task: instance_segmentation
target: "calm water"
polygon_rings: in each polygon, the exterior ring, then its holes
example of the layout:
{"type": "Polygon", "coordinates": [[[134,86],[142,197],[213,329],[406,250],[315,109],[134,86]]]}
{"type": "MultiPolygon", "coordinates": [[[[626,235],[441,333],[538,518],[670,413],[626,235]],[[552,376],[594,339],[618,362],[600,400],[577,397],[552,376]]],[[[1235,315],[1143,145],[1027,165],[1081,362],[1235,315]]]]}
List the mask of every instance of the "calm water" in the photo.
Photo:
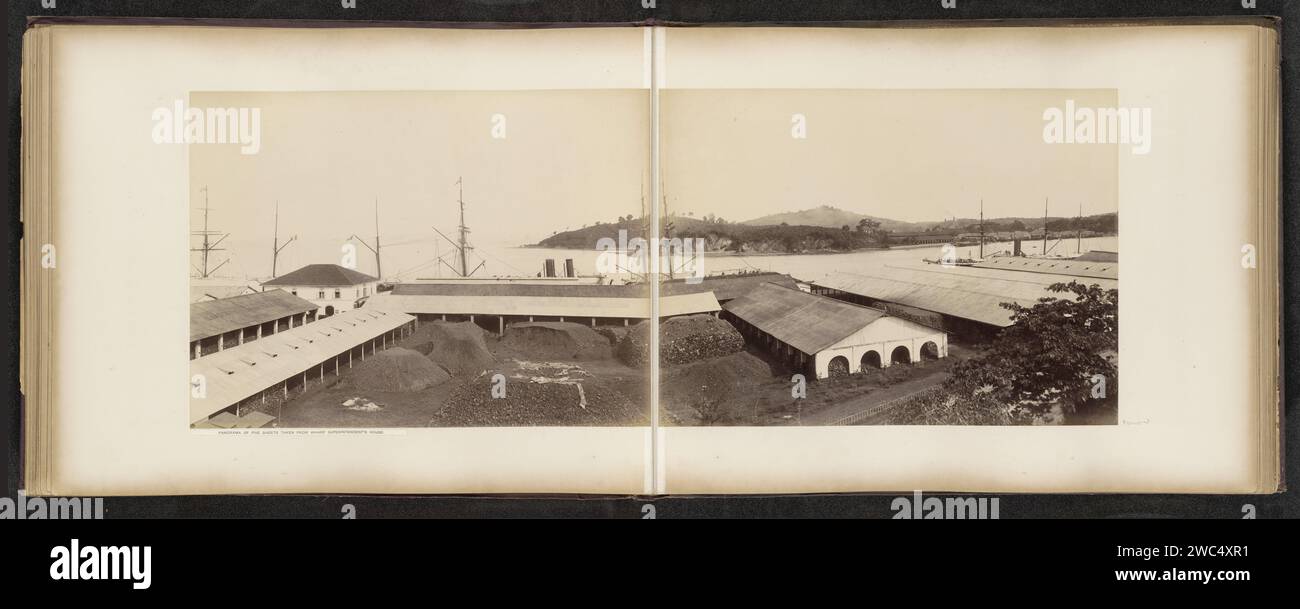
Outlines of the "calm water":
{"type": "MultiPolygon", "coordinates": [[[[789,255],[747,255],[705,254],[704,269],[708,273],[762,270],[789,274],[800,280],[815,280],[834,272],[864,270],[890,265],[922,264],[922,258],[937,259],[943,256],[942,245],[884,250],[877,250],[840,254],[789,255]]],[[[594,274],[598,253],[594,250],[541,249],[527,248],[499,248],[491,252],[497,263],[491,266],[490,275],[537,274],[546,258],[555,258],[562,269],[565,258],[573,258],[579,275],[594,274]]],[[[1118,251],[1117,236],[1082,239],[1082,253],[1094,250],[1118,251]]],[[[1067,239],[1058,241],[1048,241],[1048,254],[1071,256],[1076,255],[1076,239],[1067,239]]],[[[1012,243],[985,244],[985,256],[1001,251],[1011,252],[1012,243]]],[[[1022,242],[1024,252],[1031,255],[1039,254],[1043,248],[1042,241],[1022,242]]],[[[963,246],[957,248],[957,256],[964,258],[978,256],[979,246],[963,246]]]]}
{"type": "MultiPolygon", "coordinates": [[[[943,255],[943,245],[934,245],[876,251],[867,251],[844,254],[756,256],[714,256],[706,258],[706,268],[709,272],[747,270],[774,271],[789,274],[800,280],[814,280],[835,272],[863,270],[890,265],[910,265],[923,264],[922,259],[940,259],[943,255]]],[[[1095,250],[1117,251],[1117,237],[1082,239],[1082,252],[1095,250]]],[[[1072,239],[1058,242],[1048,241],[1048,254],[1072,256],[1076,254],[1076,242],[1072,239]]],[[[1000,251],[1012,252],[1012,242],[985,244],[985,257],[1000,251]]],[[[963,246],[957,248],[957,256],[963,258],[976,258],[979,254],[979,246],[963,246]]],[[[1026,254],[1035,255],[1043,251],[1042,241],[1022,243],[1022,249],[1026,254]]]]}

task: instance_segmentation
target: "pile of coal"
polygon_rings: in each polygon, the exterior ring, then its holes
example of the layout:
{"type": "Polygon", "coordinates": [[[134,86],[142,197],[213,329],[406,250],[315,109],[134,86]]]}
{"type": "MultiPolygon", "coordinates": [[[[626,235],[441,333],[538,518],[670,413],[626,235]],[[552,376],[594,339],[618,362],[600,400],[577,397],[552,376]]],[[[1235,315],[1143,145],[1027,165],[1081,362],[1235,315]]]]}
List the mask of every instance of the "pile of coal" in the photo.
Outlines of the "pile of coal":
{"type": "Polygon", "coordinates": [[[610,357],[612,351],[609,341],[591,328],[581,324],[569,322],[529,322],[509,324],[501,343],[514,352],[533,358],[572,360],[585,360],[606,359],[610,357]]]}
{"type": "Polygon", "coordinates": [[[495,361],[486,344],[485,331],[472,322],[449,322],[435,321],[421,323],[415,333],[404,340],[401,345],[418,351],[455,376],[476,375],[494,366],[495,361]]]}
{"type": "MultiPolygon", "coordinates": [[[[744,350],[744,339],[730,323],[709,315],[692,315],[663,320],[660,324],[660,361],[662,365],[677,365],[730,355],[744,350]]],[[[641,366],[649,358],[648,322],[642,322],[631,329],[620,343],[617,352],[618,357],[630,366],[641,366]]]]}
{"type": "Polygon", "coordinates": [[[356,360],[348,378],[351,387],[367,391],[412,392],[419,391],[441,384],[450,378],[448,372],[419,352],[407,348],[394,347],[367,357],[364,361],[356,360]]]}

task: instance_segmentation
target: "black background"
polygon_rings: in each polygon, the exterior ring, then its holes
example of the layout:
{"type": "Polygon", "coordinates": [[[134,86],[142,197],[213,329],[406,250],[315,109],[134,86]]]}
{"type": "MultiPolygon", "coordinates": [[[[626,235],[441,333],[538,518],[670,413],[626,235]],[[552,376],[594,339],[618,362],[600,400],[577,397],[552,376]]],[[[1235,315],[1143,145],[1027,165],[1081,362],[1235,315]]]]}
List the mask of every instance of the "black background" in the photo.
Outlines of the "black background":
{"type": "Polygon", "coordinates": [[[930,607],[935,597],[959,594],[977,606],[1000,606],[1003,599],[1030,599],[1044,587],[1051,593],[1043,606],[1104,587],[1123,593],[1158,593],[1168,606],[1166,594],[1195,594],[1203,607],[1208,594],[1232,594],[1237,607],[1246,599],[1292,605],[1282,598],[1241,597],[1246,589],[1286,587],[1294,578],[1294,553],[1281,521],[1232,521],[1225,527],[1179,521],[1070,521],[1067,527],[1028,522],[988,521],[755,523],[732,521],[628,525],[607,521],[580,527],[567,522],[524,523],[515,521],[486,523],[384,521],[329,523],[306,521],[102,521],[65,526],[30,521],[17,527],[23,534],[7,536],[0,558],[1,579],[12,591],[96,594],[118,592],[131,599],[178,591],[195,603],[301,604],[303,598],[361,589],[378,602],[469,602],[474,598],[500,605],[502,597],[524,593],[541,607],[547,595],[562,603],[584,595],[608,597],[609,604],[667,602],[674,597],[697,600],[719,592],[732,607],[745,594],[760,594],[769,605],[783,593],[798,595],[800,607],[857,593],[876,601],[930,607]],[[81,546],[151,546],[152,584],[148,592],[136,592],[124,581],[52,581],[49,576],[51,547],[69,546],[74,536],[81,546]],[[1121,559],[1116,547],[1156,547],[1223,544],[1247,547],[1247,558],[1121,559]],[[1170,570],[1249,570],[1250,582],[1117,582],[1115,570],[1170,570]],[[411,589],[423,595],[393,596],[396,589],[411,589]]]}
{"type": "MultiPolygon", "coordinates": [[[[1255,9],[1243,9],[1240,0],[1088,1],[1058,0],[959,0],[955,9],[942,9],[939,0],[869,1],[657,0],[655,9],[642,9],[640,0],[357,0],[357,9],[342,9],[339,0],[57,0],[57,9],[42,9],[40,0],[15,0],[7,4],[7,109],[4,147],[7,153],[4,251],[8,254],[0,268],[0,282],[9,306],[3,308],[3,327],[8,338],[0,348],[4,391],[0,400],[0,439],[7,457],[4,479],[5,496],[15,497],[20,484],[20,393],[18,389],[18,225],[21,37],[30,17],[213,19],[248,25],[247,20],[296,20],[304,26],[346,26],[369,20],[401,26],[517,27],[547,25],[730,25],[771,23],[866,26],[923,20],[945,21],[1052,19],[1149,19],[1271,16],[1282,17],[1284,121],[1283,252],[1299,250],[1295,201],[1297,148],[1296,73],[1300,2],[1259,0],[1255,9]]],[[[340,518],[345,504],[353,505],[359,519],[437,517],[642,518],[644,505],[652,501],[658,518],[761,518],[774,517],[889,518],[893,494],[738,497],[639,497],[283,496],[157,497],[107,498],[106,518],[340,518]]],[[[1000,495],[1002,518],[1172,518],[1241,519],[1243,504],[1253,504],[1259,519],[1297,518],[1300,508],[1293,492],[1271,496],[1073,495],[1000,495]]],[[[1296,352],[1296,269],[1284,260],[1284,348],[1296,352]]],[[[1152,529],[1118,524],[1110,528],[1073,529],[1076,540],[1099,552],[1109,547],[1109,538],[1152,529]]],[[[65,536],[53,523],[28,522],[22,528],[39,527],[37,538],[65,536]]],[[[178,528],[152,528],[149,537],[163,543],[182,534],[178,528]]],[[[1288,454],[1288,487],[1297,488],[1295,449],[1288,454]]],[[[1296,360],[1285,360],[1286,386],[1297,378],[1296,360]]],[[[1296,447],[1297,431],[1293,425],[1286,432],[1286,445],[1296,447]]],[[[95,531],[105,523],[78,523],[78,530],[95,531]]],[[[1285,412],[1295,414],[1295,400],[1287,397],[1285,412]]],[[[871,525],[871,536],[884,535],[881,525],[871,525]]],[[[0,539],[8,525],[0,521],[0,539]]],[[[1210,543],[1204,538],[1184,542],[1210,543]]],[[[225,523],[221,529],[240,530],[225,523]]]]}

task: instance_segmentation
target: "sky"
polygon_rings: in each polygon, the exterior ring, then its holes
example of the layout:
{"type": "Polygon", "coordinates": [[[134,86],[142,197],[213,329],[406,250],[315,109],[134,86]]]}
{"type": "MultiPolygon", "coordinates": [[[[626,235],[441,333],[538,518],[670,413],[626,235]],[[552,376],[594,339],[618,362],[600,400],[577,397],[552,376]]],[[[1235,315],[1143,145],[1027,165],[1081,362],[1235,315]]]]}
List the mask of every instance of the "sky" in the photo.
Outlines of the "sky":
{"type": "MultiPolygon", "coordinates": [[[[210,207],[209,229],[231,234],[214,259],[231,261],[219,274],[239,278],[270,277],[277,203],[280,242],[298,236],[281,254],[276,268],[280,275],[309,263],[341,261],[343,244],[355,233],[374,246],[376,200],[386,279],[400,271],[408,277],[428,273],[433,258],[450,251],[450,245],[435,235],[434,227],[453,238],[458,219],[458,180],[462,180],[470,238],[497,275],[536,270],[511,268],[490,257],[504,248],[538,242],[554,232],[639,213],[650,181],[649,98],[645,90],[552,91],[192,93],[190,108],[259,107],[261,114],[261,148],[257,154],[244,155],[238,145],[190,144],[191,230],[202,230],[204,198],[210,207]],[[501,133],[498,114],[504,117],[504,139],[492,136],[501,133]]],[[[374,274],[373,253],[357,243],[358,270],[374,274]]]]}
{"type": "Polygon", "coordinates": [[[1042,217],[1045,197],[1051,199],[1053,215],[1074,216],[1082,204],[1085,214],[1115,212],[1118,199],[1118,146],[1103,144],[1045,144],[1043,111],[1074,99],[1077,107],[1113,107],[1118,103],[1116,90],[731,90],[666,90],[661,93],[662,175],[669,209],[702,215],[711,213],[735,221],[828,205],[864,214],[904,221],[938,221],[948,217],[977,217],[981,198],[988,217],[1042,217]],[[793,115],[803,115],[807,138],[792,138],[793,115]]]}
{"type": "MultiPolygon", "coordinates": [[[[306,92],[194,92],[189,105],[195,108],[257,107],[262,115],[259,153],[243,155],[238,145],[190,144],[191,229],[201,231],[206,198],[211,229],[230,234],[213,260],[230,260],[218,274],[239,279],[270,277],[277,204],[280,243],[297,236],[279,255],[279,275],[310,263],[341,262],[345,242],[355,245],[358,271],[376,274],[374,256],[353,234],[373,246],[377,205],[386,279],[428,276],[451,247],[434,229],[453,237],[458,220],[458,180],[462,180],[471,240],[492,274],[534,274],[533,260],[510,248],[537,242],[556,232],[641,212],[650,187],[650,97],[646,90],[538,90],[530,91],[306,92]]],[[[661,181],[670,211],[739,221],[824,205],[895,220],[924,221],[977,216],[982,199],[987,217],[1042,216],[1045,197],[1054,216],[1116,212],[1119,146],[1102,144],[1048,144],[1043,141],[1044,110],[1073,100],[1078,107],[1115,106],[1116,90],[669,90],[661,91],[661,181]],[[792,138],[793,115],[803,116],[806,138],[792,138]]]]}

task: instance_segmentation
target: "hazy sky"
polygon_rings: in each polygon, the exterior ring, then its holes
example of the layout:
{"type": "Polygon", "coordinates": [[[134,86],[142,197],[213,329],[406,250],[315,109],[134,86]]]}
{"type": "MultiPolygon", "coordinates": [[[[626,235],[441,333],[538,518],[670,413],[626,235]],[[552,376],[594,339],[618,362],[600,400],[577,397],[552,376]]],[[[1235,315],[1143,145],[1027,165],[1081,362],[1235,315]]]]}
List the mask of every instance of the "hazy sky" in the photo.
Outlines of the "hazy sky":
{"type": "Polygon", "coordinates": [[[981,197],[987,216],[1042,216],[1045,196],[1051,198],[1053,215],[1073,216],[1081,203],[1085,214],[1117,211],[1117,146],[1094,144],[1052,145],[1043,143],[1044,110],[1075,99],[1077,107],[1116,106],[1115,90],[904,90],[784,90],[666,90],[661,93],[662,172],[669,208],[682,212],[713,213],[734,221],[825,205],[905,221],[940,220],[947,216],[976,217],[981,197]],[[807,139],[796,139],[790,134],[795,113],[806,117],[807,139]]]}
{"type": "MultiPolygon", "coordinates": [[[[280,241],[297,234],[298,240],[282,251],[278,267],[280,275],[311,262],[339,262],[342,244],[355,232],[373,246],[375,202],[377,198],[386,277],[422,264],[451,249],[444,241],[435,249],[434,226],[453,238],[458,214],[456,180],[462,176],[471,241],[486,254],[493,275],[516,272],[489,257],[502,247],[534,243],[557,231],[641,212],[643,183],[649,189],[649,96],[643,89],[566,91],[193,93],[190,107],[255,107],[261,109],[261,151],[254,155],[242,155],[237,145],[190,145],[192,229],[202,227],[203,186],[210,188],[211,227],[231,234],[219,259],[232,259],[221,275],[261,277],[270,275],[274,212],[278,200],[280,241]],[[492,138],[495,114],[505,116],[505,139],[492,138]]],[[[358,244],[358,270],[374,274],[373,254],[358,244]]]]}
{"type": "MultiPolygon", "coordinates": [[[[192,229],[202,228],[203,187],[209,187],[212,229],[230,233],[217,260],[231,259],[221,275],[256,278],[269,277],[275,205],[279,203],[280,238],[299,237],[280,254],[280,274],[310,263],[340,261],[342,246],[354,232],[373,245],[377,199],[386,277],[429,276],[435,257],[451,249],[433,231],[435,226],[451,237],[457,223],[457,179],[463,177],[471,239],[488,262],[489,274],[534,274],[532,261],[511,268],[504,248],[538,241],[556,232],[639,212],[650,181],[650,99],[645,90],[569,91],[193,93],[191,107],[255,107],[261,110],[261,148],[257,155],[241,155],[239,145],[190,145],[192,229]],[[497,114],[504,117],[505,138],[492,138],[497,114]]],[[[869,215],[912,221],[975,216],[982,197],[987,216],[1041,216],[1046,196],[1055,216],[1116,211],[1118,145],[1043,143],[1043,110],[1073,100],[1078,107],[1116,106],[1115,90],[874,91],[864,90],[664,90],[661,95],[662,182],[671,211],[717,214],[734,222],[826,204],[869,215]],[[807,139],[790,136],[795,113],[806,117],[807,139]]],[[[358,243],[358,270],[375,273],[373,254],[358,243]]]]}

